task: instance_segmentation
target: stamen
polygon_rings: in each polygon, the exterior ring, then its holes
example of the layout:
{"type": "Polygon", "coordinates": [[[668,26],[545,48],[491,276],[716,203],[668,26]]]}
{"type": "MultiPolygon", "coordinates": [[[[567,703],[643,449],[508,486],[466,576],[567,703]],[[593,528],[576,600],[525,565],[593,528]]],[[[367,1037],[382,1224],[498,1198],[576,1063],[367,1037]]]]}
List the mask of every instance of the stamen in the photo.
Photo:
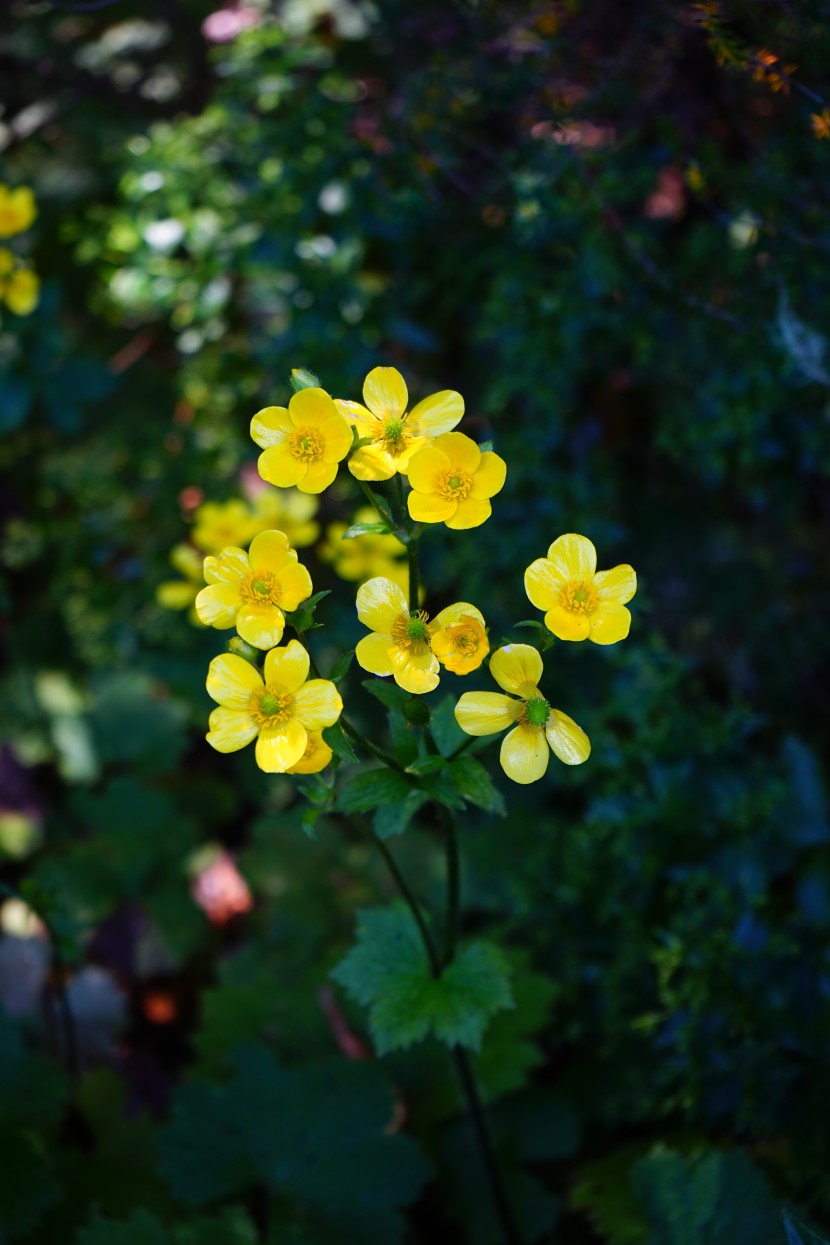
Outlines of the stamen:
{"type": "Polygon", "coordinates": [[[439,478],[437,493],[448,500],[460,501],[467,498],[472,488],[473,478],[466,472],[457,468],[450,469],[439,478]]]}
{"type": "Polygon", "coordinates": [[[288,439],[287,445],[290,453],[295,459],[305,462],[313,462],[321,460],[324,450],[324,440],[317,429],[309,426],[305,426],[297,429],[288,439]]]}
{"type": "Polygon", "coordinates": [[[599,594],[591,581],[572,580],[560,591],[559,602],[564,609],[571,613],[581,615],[590,615],[595,611],[600,602],[599,594]]]}

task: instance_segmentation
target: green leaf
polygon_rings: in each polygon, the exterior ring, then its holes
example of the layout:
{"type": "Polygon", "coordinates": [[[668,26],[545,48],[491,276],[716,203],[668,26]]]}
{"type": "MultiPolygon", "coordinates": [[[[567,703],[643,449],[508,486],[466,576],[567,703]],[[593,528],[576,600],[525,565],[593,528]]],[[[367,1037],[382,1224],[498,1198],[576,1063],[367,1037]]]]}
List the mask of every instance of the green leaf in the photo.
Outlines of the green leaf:
{"type": "Polygon", "coordinates": [[[414,725],[426,725],[430,718],[430,709],[421,697],[406,692],[394,683],[377,679],[379,680],[364,680],[363,685],[366,690],[388,708],[403,715],[414,725]]]}
{"type": "Polygon", "coordinates": [[[379,1054],[418,1042],[431,1033],[449,1046],[460,1044],[478,1050],[489,1018],[500,1009],[513,1006],[505,957],[495,946],[482,942],[468,944],[438,978],[433,977],[419,931],[408,909],[399,902],[388,908],[367,910],[358,913],[357,944],[331,974],[359,1002],[368,1007],[371,1031],[379,1054]]]}
{"type": "Polygon", "coordinates": [[[377,811],[374,820],[374,829],[378,836],[383,839],[402,834],[407,828],[412,818],[430,798],[426,792],[412,789],[403,799],[396,803],[384,806],[377,811]]]}
{"type": "Polygon", "coordinates": [[[400,764],[405,767],[415,760],[418,755],[419,745],[419,735],[410,722],[397,713],[390,711],[387,716],[389,732],[395,757],[400,764]]]}
{"type": "Polygon", "coordinates": [[[429,756],[420,757],[415,760],[407,767],[407,771],[415,775],[431,774],[446,769],[447,763],[443,757],[434,755],[427,755],[429,756]]]}
{"type": "Polygon", "coordinates": [[[358,774],[339,793],[337,805],[340,811],[347,814],[369,812],[388,804],[393,804],[406,798],[413,789],[412,785],[396,771],[386,768],[380,768],[358,774]]]}
{"type": "Polygon", "coordinates": [[[469,755],[462,755],[451,763],[450,770],[454,784],[464,799],[489,812],[502,816],[506,816],[506,807],[501,793],[494,787],[491,777],[481,762],[469,755]]]}
{"type": "Polygon", "coordinates": [[[331,594],[331,590],[323,590],[314,594],[306,601],[300,604],[296,611],[285,613],[287,623],[299,632],[304,632],[322,625],[315,622],[315,613],[317,604],[324,598],[331,594]]]}
{"type": "Polygon", "coordinates": [[[305,809],[301,816],[301,829],[306,836],[313,841],[316,840],[316,823],[323,810],[321,808],[312,806],[305,809]]]}
{"type": "Polygon", "coordinates": [[[357,763],[359,759],[349,739],[344,733],[339,723],[323,729],[322,738],[328,744],[335,756],[348,763],[357,763]]]}
{"type": "Polygon", "coordinates": [[[435,743],[442,755],[447,758],[461,743],[470,738],[461,730],[454,716],[454,712],[457,701],[454,697],[447,695],[433,711],[430,724],[430,729],[435,743]]]}
{"type": "Polygon", "coordinates": [[[329,680],[337,684],[344,678],[351,666],[354,656],[354,651],[353,649],[340,656],[335,663],[329,675],[329,680]]]}
{"type": "Polygon", "coordinates": [[[76,1245],[169,1245],[170,1238],[158,1218],[139,1208],[128,1220],[118,1223],[100,1218],[97,1213],[89,1226],[79,1231],[76,1237],[76,1245]]]}
{"type": "Polygon", "coordinates": [[[374,534],[386,535],[391,533],[393,529],[391,525],[384,520],[369,522],[358,522],[349,527],[342,537],[343,540],[352,539],[363,535],[374,534]]]}
{"type": "Polygon", "coordinates": [[[434,801],[452,809],[460,811],[464,809],[464,801],[457,791],[449,775],[445,772],[436,773],[421,775],[419,785],[434,801]]]}

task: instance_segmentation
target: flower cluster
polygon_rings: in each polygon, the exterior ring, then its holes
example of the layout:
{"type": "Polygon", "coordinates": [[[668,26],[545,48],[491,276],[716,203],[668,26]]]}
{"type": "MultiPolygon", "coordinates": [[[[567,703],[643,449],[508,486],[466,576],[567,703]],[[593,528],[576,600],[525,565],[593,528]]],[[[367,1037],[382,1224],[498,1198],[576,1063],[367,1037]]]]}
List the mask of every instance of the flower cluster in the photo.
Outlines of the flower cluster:
{"type": "MultiPolygon", "coordinates": [[[[6,247],[0,247],[0,303],[4,303],[14,315],[25,316],[31,313],[37,305],[39,297],[39,280],[33,269],[13,251],[6,247]]],[[[29,229],[36,218],[37,209],[33,193],[27,186],[14,189],[0,183],[0,238],[5,239],[20,235],[29,229]]]]}

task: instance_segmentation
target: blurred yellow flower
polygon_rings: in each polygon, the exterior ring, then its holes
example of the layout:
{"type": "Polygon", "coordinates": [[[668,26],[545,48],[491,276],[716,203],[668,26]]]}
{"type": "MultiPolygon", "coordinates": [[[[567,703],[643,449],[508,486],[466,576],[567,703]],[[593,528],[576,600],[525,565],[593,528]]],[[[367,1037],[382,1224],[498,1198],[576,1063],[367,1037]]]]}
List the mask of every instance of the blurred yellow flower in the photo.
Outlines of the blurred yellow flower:
{"type": "Polygon", "coordinates": [[[335,480],[339,463],[348,453],[353,441],[351,429],[328,393],[319,388],[306,388],[293,395],[287,408],[272,406],[260,410],[251,421],[251,435],[254,441],[265,449],[258,459],[258,469],[262,478],[279,487],[297,486],[302,493],[319,494],[335,480]]]}
{"type": "Polygon", "coordinates": [[[489,645],[483,617],[475,607],[466,603],[457,603],[442,610],[429,625],[432,650],[446,669],[460,675],[467,674],[479,667],[489,651],[489,645]]]}
{"type": "Polygon", "coordinates": [[[36,308],[39,298],[40,280],[31,268],[18,264],[15,256],[6,248],[0,248],[0,300],[4,301],[13,313],[20,316],[28,315],[36,308]]]}
{"type": "MultiPolygon", "coordinates": [[[[364,582],[371,577],[384,576],[405,588],[408,582],[408,570],[404,546],[393,534],[367,533],[345,540],[342,538],[350,525],[343,522],[335,522],[327,525],[325,541],[318,548],[318,554],[322,561],[329,563],[340,578],[352,582],[364,582]]],[[[363,507],[355,513],[352,523],[372,523],[377,521],[377,513],[369,507],[363,507]]]]}
{"type": "Polygon", "coordinates": [[[527,595],[534,606],[545,611],[545,625],[560,640],[578,641],[587,638],[598,644],[612,644],[624,639],[629,633],[631,616],[625,605],[635,594],[637,586],[636,574],[630,565],[622,564],[604,572],[596,572],[596,551],[592,542],[582,535],[567,534],[559,537],[550,546],[546,557],[537,559],[526,569],[524,579],[527,595]]]}
{"type": "Polygon", "coordinates": [[[824,107],[820,113],[811,114],[810,120],[814,136],[820,140],[830,139],[830,108],[824,107]]]}
{"type": "Polygon", "coordinates": [[[321,731],[309,731],[307,735],[307,742],[305,751],[302,757],[285,772],[295,774],[307,774],[318,773],[328,765],[332,758],[332,749],[324,742],[321,731]]]}
{"type": "Polygon", "coordinates": [[[304,762],[310,735],[334,724],[342,711],[342,700],[334,684],[322,679],[307,680],[310,667],[309,655],[298,641],[293,640],[285,647],[271,649],[265,656],[264,679],[254,666],[236,654],[222,654],[211,661],[206,685],[209,694],[220,706],[210,714],[207,742],[219,752],[235,752],[256,738],[256,764],[265,772],[284,773],[304,762]]]}
{"type": "Polygon", "coordinates": [[[18,234],[28,229],[36,218],[37,208],[32,190],[27,187],[10,188],[0,183],[0,237],[5,238],[18,234]]]}
{"type": "Polygon", "coordinates": [[[537,688],[543,672],[542,659],[538,651],[529,645],[515,644],[498,649],[490,661],[490,672],[499,686],[513,695],[482,692],[463,693],[456,706],[455,717],[461,729],[471,736],[485,736],[513,727],[501,743],[500,762],[507,776],[517,783],[528,784],[542,778],[547,769],[550,750],[567,765],[583,763],[590,754],[590,742],[580,727],[567,715],[551,707],[537,688]]]}
{"type": "Polygon", "coordinates": [[[218,557],[208,556],[204,562],[204,575],[208,586],[200,591],[196,599],[196,612],[203,623],[221,629],[236,628],[241,638],[258,649],[268,649],[279,643],[285,627],[285,611],[293,611],[312,594],[312,582],[308,570],[298,562],[296,552],[290,548],[284,534],[278,530],[259,533],[252,542],[248,554],[240,548],[227,548],[218,557]]]}
{"type": "Polygon", "coordinates": [[[257,530],[277,529],[283,532],[293,548],[302,548],[312,545],[318,538],[320,529],[318,523],[313,520],[320,504],[316,497],[293,488],[282,489],[273,487],[262,487],[251,502],[252,518],[259,526],[257,530]]]}
{"type": "Polygon", "coordinates": [[[183,578],[178,580],[165,581],[157,586],[155,595],[157,603],[164,609],[175,610],[190,609],[189,619],[199,626],[203,625],[194,608],[196,596],[204,585],[203,566],[203,557],[195,547],[184,542],[175,546],[168,557],[173,567],[180,572],[183,578]]]}
{"type": "Polygon", "coordinates": [[[368,374],[364,382],[363,395],[365,406],[353,401],[337,400],[338,408],[350,423],[355,425],[359,438],[372,437],[372,443],[357,450],[349,460],[349,469],[356,478],[368,481],[390,479],[397,471],[406,475],[412,455],[432,438],[448,432],[458,424],[464,413],[464,401],[460,394],[451,390],[440,391],[424,399],[407,413],[408,391],[403,377],[394,367],[377,367],[368,374]]]}
{"type": "Polygon", "coordinates": [[[465,529],[479,526],[492,514],[490,498],[502,489],[506,476],[506,463],[492,451],[481,452],[474,441],[459,432],[451,432],[438,438],[414,454],[409,464],[409,479],[412,489],[408,497],[409,514],[416,521],[430,523],[444,522],[448,528],[465,529]]]}
{"type": "Polygon", "coordinates": [[[246,547],[257,533],[263,529],[261,524],[247,504],[243,500],[235,499],[225,502],[205,502],[195,511],[195,522],[190,534],[193,543],[207,554],[217,554],[229,546],[246,547]]]}

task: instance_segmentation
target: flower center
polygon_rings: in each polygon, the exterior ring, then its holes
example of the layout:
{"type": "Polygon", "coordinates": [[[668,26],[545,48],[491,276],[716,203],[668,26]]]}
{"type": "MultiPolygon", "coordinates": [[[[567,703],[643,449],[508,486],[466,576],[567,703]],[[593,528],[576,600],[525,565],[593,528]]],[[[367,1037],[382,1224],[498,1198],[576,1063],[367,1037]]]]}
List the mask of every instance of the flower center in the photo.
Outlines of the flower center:
{"type": "Polygon", "coordinates": [[[440,477],[437,492],[446,499],[459,501],[466,499],[470,492],[473,482],[472,475],[456,467],[451,467],[440,477]]]}
{"type": "Polygon", "coordinates": [[[318,429],[308,426],[304,426],[295,430],[288,439],[288,449],[292,456],[299,461],[308,462],[315,462],[322,459],[324,448],[324,441],[318,429]]]}
{"type": "Polygon", "coordinates": [[[292,696],[271,685],[254,691],[251,696],[249,711],[254,722],[261,728],[270,728],[282,724],[290,718],[293,701],[292,696]]]}
{"type": "Polygon", "coordinates": [[[243,601],[260,605],[278,605],[282,596],[282,590],[278,576],[274,573],[258,571],[251,573],[243,578],[239,585],[239,595],[243,601]]]}
{"type": "Polygon", "coordinates": [[[427,621],[429,614],[425,611],[418,611],[409,616],[403,614],[398,617],[392,627],[391,636],[394,644],[398,647],[407,650],[422,651],[431,647],[427,621]]]}
{"type": "Polygon", "coordinates": [[[536,696],[525,701],[522,712],[522,720],[527,724],[536,727],[544,727],[549,719],[550,710],[548,701],[542,697],[536,696]]]}
{"type": "Polygon", "coordinates": [[[572,580],[560,591],[559,602],[564,609],[573,614],[589,615],[595,611],[600,601],[599,594],[591,581],[572,580]]]}
{"type": "Polygon", "coordinates": [[[396,417],[385,420],[375,433],[374,438],[386,452],[392,455],[399,455],[405,450],[410,439],[405,424],[405,418],[396,417]]]}

